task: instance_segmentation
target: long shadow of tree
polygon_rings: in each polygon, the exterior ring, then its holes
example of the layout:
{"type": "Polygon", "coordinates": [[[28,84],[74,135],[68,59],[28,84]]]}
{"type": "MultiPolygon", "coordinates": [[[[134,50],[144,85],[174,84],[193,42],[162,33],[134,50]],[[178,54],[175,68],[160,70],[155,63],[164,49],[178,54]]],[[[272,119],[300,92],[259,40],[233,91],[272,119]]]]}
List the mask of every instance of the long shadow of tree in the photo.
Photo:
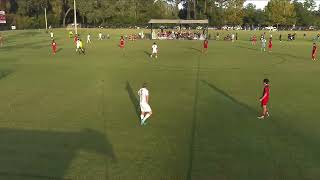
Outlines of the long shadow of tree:
{"type": "MultiPolygon", "coordinates": [[[[61,132],[45,131],[27,130],[7,129],[1,128],[0,133],[0,179],[15,179],[19,180],[30,179],[49,179],[53,180],[64,179],[74,179],[73,177],[69,178],[64,177],[75,155],[80,151],[90,152],[102,155],[107,167],[109,162],[116,160],[112,145],[108,140],[104,134],[93,130],[87,129],[77,132],[61,132]]],[[[87,170],[92,167],[81,167],[81,169],[87,170]]],[[[98,178],[108,179],[108,177],[100,177],[98,178]]],[[[91,177],[96,177],[93,173],[91,177]]]]}
{"type": "Polygon", "coordinates": [[[202,98],[206,98],[205,104],[200,104],[201,113],[198,113],[197,127],[195,141],[194,152],[195,156],[191,179],[220,179],[225,180],[229,179],[248,180],[254,180],[258,179],[263,180],[275,180],[286,179],[295,180],[308,179],[313,180],[320,179],[320,159],[318,155],[320,148],[319,142],[315,139],[300,132],[281,123],[282,118],[290,118],[285,116],[281,117],[277,116],[273,116],[269,119],[263,121],[256,118],[258,114],[258,110],[238,100],[227,92],[212,83],[205,81],[201,81],[200,89],[205,92],[202,98]]]}

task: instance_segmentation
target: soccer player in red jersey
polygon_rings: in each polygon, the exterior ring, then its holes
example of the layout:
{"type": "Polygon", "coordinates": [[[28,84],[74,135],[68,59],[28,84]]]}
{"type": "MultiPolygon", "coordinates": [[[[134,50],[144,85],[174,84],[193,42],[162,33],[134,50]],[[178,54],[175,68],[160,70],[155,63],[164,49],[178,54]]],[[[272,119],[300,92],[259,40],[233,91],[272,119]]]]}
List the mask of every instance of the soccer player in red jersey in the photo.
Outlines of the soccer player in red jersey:
{"type": "Polygon", "coordinates": [[[269,47],[269,52],[272,52],[272,46],[273,46],[272,42],[272,38],[270,36],[269,42],[268,49],[269,47]]]}
{"type": "Polygon", "coordinates": [[[252,41],[252,45],[256,45],[257,39],[258,38],[254,35],[253,34],[252,41]]]}
{"type": "Polygon", "coordinates": [[[313,43],[312,54],[312,60],[314,60],[315,62],[316,58],[317,48],[316,43],[313,43]]]}
{"type": "Polygon", "coordinates": [[[78,36],[77,33],[74,37],[74,43],[76,44],[78,40],[78,36]]]}
{"type": "Polygon", "coordinates": [[[203,45],[202,53],[207,54],[208,50],[208,41],[209,40],[205,39],[203,45]]]}
{"type": "Polygon", "coordinates": [[[124,36],[121,36],[120,41],[120,43],[119,47],[123,49],[124,49],[125,45],[125,41],[123,37],[124,36]]]}
{"type": "Polygon", "coordinates": [[[267,105],[269,101],[270,94],[269,79],[265,79],[263,80],[264,86],[264,88],[262,97],[260,98],[261,106],[263,110],[263,111],[260,117],[257,118],[259,119],[263,119],[267,116],[268,117],[270,116],[269,113],[267,106],[267,105]]]}
{"type": "Polygon", "coordinates": [[[57,42],[56,44],[55,40],[52,40],[51,47],[52,45],[52,51],[55,56],[57,48],[57,42]]]}

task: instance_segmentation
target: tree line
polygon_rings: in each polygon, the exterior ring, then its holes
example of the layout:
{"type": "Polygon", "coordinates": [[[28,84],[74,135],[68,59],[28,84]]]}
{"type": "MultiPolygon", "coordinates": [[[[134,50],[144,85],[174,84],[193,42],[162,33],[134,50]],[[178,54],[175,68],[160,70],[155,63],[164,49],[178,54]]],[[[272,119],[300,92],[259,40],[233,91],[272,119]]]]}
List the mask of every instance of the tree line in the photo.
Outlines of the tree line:
{"type": "MultiPolygon", "coordinates": [[[[137,25],[146,25],[149,19],[153,18],[162,19],[174,19],[178,18],[185,19],[209,19],[210,26],[215,26],[220,27],[225,25],[258,26],[276,26],[288,27],[293,25],[306,27],[311,26],[320,26],[320,10],[316,6],[315,0],[305,0],[301,1],[295,0],[270,0],[264,9],[257,9],[254,4],[249,4],[244,7],[245,0],[76,0],[77,6],[77,15],[79,23],[90,26],[121,26],[123,27],[137,25]]],[[[5,10],[7,14],[7,26],[16,25],[19,29],[36,28],[43,28],[45,23],[44,16],[44,10],[46,7],[49,25],[56,27],[60,27],[73,22],[73,0],[2,0],[0,6],[0,10],[5,10]]]]}

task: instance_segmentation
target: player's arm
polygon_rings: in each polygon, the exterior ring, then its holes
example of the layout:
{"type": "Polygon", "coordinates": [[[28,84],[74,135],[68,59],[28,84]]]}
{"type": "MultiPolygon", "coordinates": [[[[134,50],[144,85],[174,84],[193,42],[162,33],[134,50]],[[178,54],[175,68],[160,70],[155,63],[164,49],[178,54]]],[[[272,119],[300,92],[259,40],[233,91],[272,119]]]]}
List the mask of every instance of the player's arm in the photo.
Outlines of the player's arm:
{"type": "Polygon", "coordinates": [[[263,97],[260,98],[260,101],[262,101],[266,98],[267,94],[268,93],[264,93],[263,97]]]}
{"type": "Polygon", "coordinates": [[[146,97],[146,101],[148,104],[149,100],[149,95],[147,95],[146,97]]]}

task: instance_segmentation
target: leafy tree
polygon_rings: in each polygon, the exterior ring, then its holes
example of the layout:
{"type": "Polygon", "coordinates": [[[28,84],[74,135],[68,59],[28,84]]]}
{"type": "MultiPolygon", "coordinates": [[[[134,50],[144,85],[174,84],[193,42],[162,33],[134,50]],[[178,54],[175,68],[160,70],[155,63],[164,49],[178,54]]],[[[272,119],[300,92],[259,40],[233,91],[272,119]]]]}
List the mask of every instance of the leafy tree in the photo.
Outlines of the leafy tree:
{"type": "Polygon", "coordinates": [[[294,7],[294,5],[289,1],[291,0],[270,0],[268,3],[268,4],[265,9],[265,11],[267,19],[267,23],[270,25],[291,25],[295,24],[295,17],[296,13],[294,7]]]}

